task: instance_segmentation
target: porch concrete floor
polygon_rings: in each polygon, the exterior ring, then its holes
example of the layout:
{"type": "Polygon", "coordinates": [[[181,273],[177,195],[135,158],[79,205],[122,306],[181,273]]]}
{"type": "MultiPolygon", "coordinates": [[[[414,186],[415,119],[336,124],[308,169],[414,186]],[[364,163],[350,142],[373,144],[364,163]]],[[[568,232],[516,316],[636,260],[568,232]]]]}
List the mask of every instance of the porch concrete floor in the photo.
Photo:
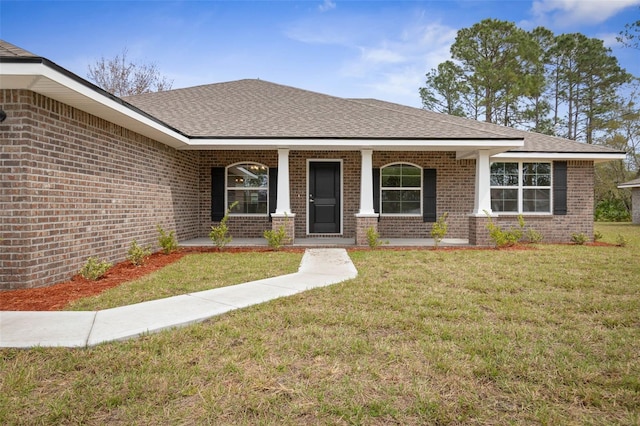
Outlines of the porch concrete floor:
{"type": "MultiPolygon", "coordinates": [[[[308,248],[319,247],[356,247],[354,238],[328,237],[309,237],[305,238],[295,238],[293,245],[295,247],[304,247],[308,248]]],[[[389,243],[382,246],[391,247],[431,247],[435,246],[434,240],[430,238],[415,239],[407,238],[382,238],[379,240],[389,243]]],[[[226,245],[229,247],[268,247],[267,239],[262,238],[234,238],[231,242],[226,245]]],[[[183,241],[178,244],[184,247],[213,247],[213,243],[211,239],[206,237],[202,237],[183,241]]],[[[450,238],[441,240],[440,247],[469,246],[468,239],[461,239],[450,238]]]]}

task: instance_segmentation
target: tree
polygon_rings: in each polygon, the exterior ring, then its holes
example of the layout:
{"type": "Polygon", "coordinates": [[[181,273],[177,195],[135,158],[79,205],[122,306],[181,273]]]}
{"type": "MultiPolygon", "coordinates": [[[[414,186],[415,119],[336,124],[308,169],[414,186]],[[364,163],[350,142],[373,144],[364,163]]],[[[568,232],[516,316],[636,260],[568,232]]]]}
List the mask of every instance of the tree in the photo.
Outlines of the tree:
{"type": "Polygon", "coordinates": [[[537,54],[536,44],[527,32],[518,28],[514,23],[492,19],[486,19],[468,28],[459,30],[455,41],[451,47],[452,58],[460,62],[465,73],[472,76],[477,88],[480,89],[481,104],[484,108],[484,121],[507,125],[511,124],[512,111],[525,91],[527,82],[526,70],[535,59],[537,54]]]}
{"type": "Polygon", "coordinates": [[[435,111],[458,116],[466,116],[462,104],[462,97],[470,92],[463,80],[464,74],[463,69],[451,61],[446,61],[438,65],[437,69],[432,69],[426,76],[427,86],[419,89],[424,108],[435,111]]]}
{"type": "Polygon", "coordinates": [[[617,41],[621,43],[626,47],[632,47],[630,48],[640,49],[640,20],[625,25],[625,30],[621,31],[618,37],[616,37],[617,41]]]}
{"type": "Polygon", "coordinates": [[[129,61],[127,57],[128,51],[125,47],[122,52],[111,59],[106,59],[102,57],[93,65],[88,65],[88,78],[101,88],[119,97],[135,95],[158,91],[170,90],[174,82],[161,75],[155,63],[139,64],[129,61]]]}

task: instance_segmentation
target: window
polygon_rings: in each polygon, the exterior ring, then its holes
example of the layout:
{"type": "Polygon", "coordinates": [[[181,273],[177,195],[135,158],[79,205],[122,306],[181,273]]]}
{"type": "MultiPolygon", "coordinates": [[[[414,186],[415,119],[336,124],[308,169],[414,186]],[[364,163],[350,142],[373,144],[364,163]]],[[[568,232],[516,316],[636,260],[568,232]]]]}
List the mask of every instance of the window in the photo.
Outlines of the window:
{"type": "Polygon", "coordinates": [[[494,212],[519,213],[551,213],[551,163],[517,163],[491,163],[491,207],[494,212]]]}
{"type": "Polygon", "coordinates": [[[230,213],[234,214],[257,214],[266,215],[268,212],[268,198],[269,178],[268,167],[254,163],[240,163],[228,167],[226,179],[227,191],[227,209],[235,202],[239,202],[230,213]]]}
{"type": "Polygon", "coordinates": [[[392,164],[381,169],[381,214],[406,215],[421,215],[422,181],[422,172],[421,168],[408,164],[392,164]]]}

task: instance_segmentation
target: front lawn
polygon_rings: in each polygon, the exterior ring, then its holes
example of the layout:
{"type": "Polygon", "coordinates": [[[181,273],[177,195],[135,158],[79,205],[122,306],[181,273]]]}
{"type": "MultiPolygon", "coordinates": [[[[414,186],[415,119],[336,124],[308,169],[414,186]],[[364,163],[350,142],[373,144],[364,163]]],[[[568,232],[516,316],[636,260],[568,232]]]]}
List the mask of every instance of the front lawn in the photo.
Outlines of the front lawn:
{"type": "Polygon", "coordinates": [[[355,251],[349,252],[360,274],[355,280],[232,312],[190,327],[84,349],[0,350],[0,424],[537,424],[608,424],[637,425],[640,415],[640,226],[597,224],[606,242],[615,243],[620,232],[628,238],[627,247],[540,245],[530,250],[459,250],[355,251]]]}

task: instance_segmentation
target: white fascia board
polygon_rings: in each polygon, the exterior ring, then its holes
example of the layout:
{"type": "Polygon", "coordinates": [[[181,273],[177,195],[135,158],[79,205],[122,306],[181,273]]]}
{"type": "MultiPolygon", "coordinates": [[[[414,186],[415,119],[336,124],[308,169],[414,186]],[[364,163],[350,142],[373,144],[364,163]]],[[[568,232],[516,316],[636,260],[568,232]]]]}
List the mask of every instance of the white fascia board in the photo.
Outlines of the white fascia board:
{"type": "Polygon", "coordinates": [[[640,188],[640,183],[636,183],[638,184],[622,184],[617,186],[617,188],[621,189],[632,188],[640,188]]]}
{"type": "Polygon", "coordinates": [[[583,160],[587,161],[602,162],[625,159],[627,154],[621,153],[556,153],[530,152],[504,152],[490,156],[492,160],[564,160],[574,160],[578,161],[583,160]]]}
{"type": "MultiPolygon", "coordinates": [[[[7,80],[7,88],[31,90],[95,115],[176,148],[183,147],[189,143],[189,138],[154,120],[128,107],[60,72],[42,63],[2,63],[1,68],[2,80],[7,80]],[[27,83],[26,87],[15,87],[27,83]]],[[[4,88],[5,84],[0,84],[4,88]]]]}
{"type": "Polygon", "coordinates": [[[302,138],[288,139],[267,138],[263,139],[252,138],[242,139],[238,138],[228,139],[196,139],[190,139],[189,145],[180,149],[191,150],[243,150],[280,149],[284,148],[302,150],[352,150],[371,149],[379,151],[398,151],[402,150],[411,151],[465,151],[483,149],[495,149],[502,151],[523,146],[524,140],[445,140],[417,139],[342,139],[338,138],[316,139],[306,139],[302,138]]]}

